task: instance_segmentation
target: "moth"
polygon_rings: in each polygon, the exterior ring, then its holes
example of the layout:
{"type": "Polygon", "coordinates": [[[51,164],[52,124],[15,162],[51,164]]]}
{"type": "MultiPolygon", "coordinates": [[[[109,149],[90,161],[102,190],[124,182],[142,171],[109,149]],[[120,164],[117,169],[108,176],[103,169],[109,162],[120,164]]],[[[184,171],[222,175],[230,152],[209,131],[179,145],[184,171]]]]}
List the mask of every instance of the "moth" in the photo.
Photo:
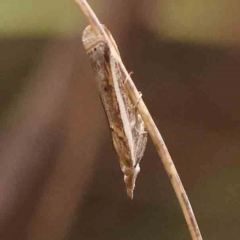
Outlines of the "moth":
{"type": "Polygon", "coordinates": [[[82,38],[83,44],[90,59],[90,62],[94,71],[100,97],[107,116],[111,133],[114,148],[119,158],[121,169],[124,175],[124,179],[128,196],[132,199],[133,197],[133,191],[135,187],[135,182],[140,169],[139,163],[145,151],[147,140],[147,132],[143,121],[135,106],[132,103],[126,91],[124,86],[126,79],[123,79],[123,75],[119,67],[119,62],[121,59],[117,46],[113,38],[107,28],[103,26],[111,41],[112,46],[109,45],[101,34],[96,33],[89,25],[84,31],[82,38]]]}

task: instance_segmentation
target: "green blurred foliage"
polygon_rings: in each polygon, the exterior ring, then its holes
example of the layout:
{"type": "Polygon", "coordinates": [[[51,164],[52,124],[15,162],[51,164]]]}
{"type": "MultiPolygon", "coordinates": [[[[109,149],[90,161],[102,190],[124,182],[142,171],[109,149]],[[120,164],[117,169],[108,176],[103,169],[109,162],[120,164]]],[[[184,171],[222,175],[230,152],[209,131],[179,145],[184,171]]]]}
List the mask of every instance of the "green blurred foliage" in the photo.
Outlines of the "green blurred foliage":
{"type": "MultiPolygon", "coordinates": [[[[196,1],[184,0],[180,1],[170,0],[160,0],[155,3],[150,5],[146,2],[137,3],[135,9],[140,8],[143,13],[142,20],[146,23],[148,28],[152,28],[166,38],[175,39],[183,41],[204,42],[210,42],[228,44],[237,44],[240,42],[239,25],[240,18],[238,12],[240,3],[236,0],[222,1],[224,0],[202,1],[196,1]],[[152,11],[148,9],[153,7],[152,11]]],[[[62,1],[52,0],[54,1],[41,0],[43,1],[31,0],[16,1],[10,0],[2,0],[0,3],[0,14],[1,18],[0,25],[0,33],[2,37],[8,35],[15,36],[38,35],[67,35],[75,32],[77,33],[81,23],[86,24],[84,18],[74,0],[62,1]]],[[[88,2],[98,14],[100,10],[105,11],[107,6],[112,3],[107,1],[100,1],[93,0],[88,2]]],[[[126,10],[131,4],[126,1],[123,5],[126,10]]],[[[113,13],[117,9],[112,9],[113,13]]]]}
{"type": "Polygon", "coordinates": [[[53,35],[57,34],[64,35],[71,33],[76,29],[76,25],[84,21],[79,21],[79,19],[83,20],[83,17],[78,8],[74,0],[70,1],[63,1],[51,0],[53,1],[43,0],[40,1],[36,0],[24,0],[20,1],[6,0],[2,0],[0,3],[0,14],[1,18],[0,25],[0,32],[1,36],[14,36],[37,35],[53,35]]]}
{"type": "Polygon", "coordinates": [[[185,41],[202,42],[209,42],[225,44],[238,44],[240,41],[240,29],[239,25],[240,17],[238,13],[240,2],[236,0],[231,0],[227,1],[221,0],[214,0],[210,1],[206,0],[199,1],[181,0],[183,1],[168,0],[163,1],[159,1],[158,12],[162,12],[158,16],[158,20],[154,23],[161,27],[161,34],[168,38],[176,39],[185,41]]]}

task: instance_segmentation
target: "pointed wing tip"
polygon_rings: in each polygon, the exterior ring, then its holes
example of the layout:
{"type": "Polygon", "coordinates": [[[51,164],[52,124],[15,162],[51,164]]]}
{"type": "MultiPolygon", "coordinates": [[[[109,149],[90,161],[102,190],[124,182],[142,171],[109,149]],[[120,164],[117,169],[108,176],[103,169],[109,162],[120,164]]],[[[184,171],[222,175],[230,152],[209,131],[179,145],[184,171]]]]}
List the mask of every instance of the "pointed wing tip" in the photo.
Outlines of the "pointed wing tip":
{"type": "Polygon", "coordinates": [[[132,198],[133,200],[133,193],[135,186],[136,179],[139,172],[140,172],[140,168],[138,163],[136,167],[129,168],[129,167],[122,166],[122,170],[124,174],[124,181],[126,186],[127,194],[131,200],[132,198]]]}
{"type": "Polygon", "coordinates": [[[127,194],[130,199],[133,200],[133,189],[131,189],[127,188],[127,194]]]}

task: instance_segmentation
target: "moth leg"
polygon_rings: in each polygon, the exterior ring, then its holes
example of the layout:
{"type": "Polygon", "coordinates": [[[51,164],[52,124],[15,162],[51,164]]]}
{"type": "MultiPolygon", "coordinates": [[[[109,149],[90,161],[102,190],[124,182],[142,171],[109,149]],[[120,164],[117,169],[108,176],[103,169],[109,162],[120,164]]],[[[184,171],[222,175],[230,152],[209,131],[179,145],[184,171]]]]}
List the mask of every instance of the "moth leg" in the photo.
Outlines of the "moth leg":
{"type": "Polygon", "coordinates": [[[145,132],[141,132],[139,136],[139,139],[136,146],[135,157],[136,155],[136,161],[135,166],[139,165],[141,159],[142,159],[144,151],[145,151],[145,148],[147,140],[147,131],[143,131],[145,132]]]}
{"type": "Polygon", "coordinates": [[[134,131],[137,137],[137,141],[136,142],[134,154],[136,159],[135,162],[135,166],[139,163],[143,156],[144,151],[146,146],[147,138],[147,133],[148,133],[144,125],[144,123],[140,115],[138,113],[137,116],[137,122],[138,124],[134,126],[134,131]]]}
{"type": "Polygon", "coordinates": [[[141,131],[143,132],[138,131],[138,129],[136,127],[135,130],[140,134],[138,135],[143,135],[149,133],[146,131],[141,131]]]}
{"type": "Polygon", "coordinates": [[[142,93],[140,92],[139,91],[139,96],[136,103],[135,104],[132,108],[133,108],[133,109],[137,107],[138,104],[142,97],[142,93]]]}
{"type": "Polygon", "coordinates": [[[132,70],[124,81],[123,84],[124,86],[129,79],[129,77],[133,74],[132,70]]]}

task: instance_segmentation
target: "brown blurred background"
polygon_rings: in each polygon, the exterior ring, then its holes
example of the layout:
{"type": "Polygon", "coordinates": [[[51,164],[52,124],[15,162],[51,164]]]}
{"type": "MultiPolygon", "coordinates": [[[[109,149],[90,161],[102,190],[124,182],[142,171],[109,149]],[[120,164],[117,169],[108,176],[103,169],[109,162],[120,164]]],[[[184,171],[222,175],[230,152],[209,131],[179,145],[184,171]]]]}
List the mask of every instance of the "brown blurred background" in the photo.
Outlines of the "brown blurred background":
{"type": "MultiPolygon", "coordinates": [[[[114,152],[106,119],[98,95],[90,65],[81,42],[81,34],[87,23],[74,1],[24,0],[20,2],[9,0],[0,2],[0,76],[0,240],[21,240],[134,239],[138,240],[171,239],[184,240],[190,238],[186,224],[167,176],[150,139],[141,164],[141,172],[138,177],[133,201],[126,197],[125,188],[117,157],[114,152]]],[[[240,160],[240,115],[239,111],[240,65],[240,29],[239,0],[222,1],[184,1],[162,0],[148,1],[92,0],[88,1],[102,22],[109,28],[117,42],[127,69],[134,72],[133,78],[164,138],[178,170],[192,204],[204,239],[238,239],[240,234],[240,160]]]]}

